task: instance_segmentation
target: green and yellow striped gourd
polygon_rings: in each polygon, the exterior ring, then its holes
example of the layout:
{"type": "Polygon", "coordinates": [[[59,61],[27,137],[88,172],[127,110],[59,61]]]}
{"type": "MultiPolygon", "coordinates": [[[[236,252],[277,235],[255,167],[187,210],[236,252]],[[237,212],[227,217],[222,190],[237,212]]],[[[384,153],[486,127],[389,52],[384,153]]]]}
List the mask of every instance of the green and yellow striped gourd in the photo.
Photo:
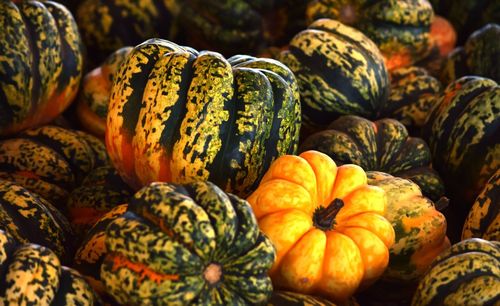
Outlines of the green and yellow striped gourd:
{"type": "Polygon", "coordinates": [[[134,305],[154,304],[159,305],[185,305],[189,304],[208,305],[236,305],[263,304],[270,298],[273,288],[268,272],[275,260],[275,249],[271,242],[259,229],[256,219],[248,202],[233,195],[224,193],[220,188],[208,182],[198,182],[184,185],[177,185],[166,183],[154,183],[138,191],[131,200],[126,213],[107,225],[105,238],[107,254],[101,267],[101,277],[109,293],[121,304],[134,305]]]}
{"type": "Polygon", "coordinates": [[[498,305],[500,298],[500,242],[492,242],[478,238],[472,238],[460,242],[454,245],[446,251],[436,258],[429,270],[421,280],[411,303],[412,306],[428,306],[441,305],[445,306],[466,305],[498,305]]]}
{"type": "Polygon", "coordinates": [[[376,45],[362,33],[337,21],[329,19],[321,19],[311,24],[309,28],[299,33],[291,40],[288,50],[283,51],[278,58],[292,70],[298,81],[302,106],[302,115],[304,123],[308,128],[314,130],[325,126],[341,115],[350,114],[371,118],[375,117],[386,100],[389,93],[389,78],[381,55],[376,45]]]}
{"type": "Polygon", "coordinates": [[[35,127],[49,122],[62,113],[76,96],[82,75],[82,45],[76,24],[71,14],[63,5],[50,1],[14,1],[2,0],[0,4],[0,82],[0,135],[11,135],[28,128],[35,127]]]}
{"type": "Polygon", "coordinates": [[[301,120],[298,89],[294,75],[286,66],[276,60],[255,58],[243,55],[231,57],[227,60],[218,53],[207,51],[199,52],[187,47],[182,47],[165,40],[153,39],[136,46],[121,66],[113,87],[108,112],[106,134],[106,145],[113,164],[126,182],[136,189],[154,181],[162,181],[182,183],[198,180],[210,180],[227,191],[241,195],[249,194],[258,183],[273,160],[279,156],[296,151],[301,120]]]}

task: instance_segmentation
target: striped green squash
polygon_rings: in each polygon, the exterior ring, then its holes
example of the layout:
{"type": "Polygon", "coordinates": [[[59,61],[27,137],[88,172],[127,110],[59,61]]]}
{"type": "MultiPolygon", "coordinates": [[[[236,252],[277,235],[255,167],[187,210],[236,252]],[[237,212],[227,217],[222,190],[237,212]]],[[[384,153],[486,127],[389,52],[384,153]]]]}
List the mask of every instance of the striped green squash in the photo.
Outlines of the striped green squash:
{"type": "Polygon", "coordinates": [[[297,34],[290,42],[289,49],[282,52],[279,59],[293,71],[297,78],[300,89],[304,125],[313,130],[325,126],[341,115],[348,114],[357,115],[369,118],[374,118],[388,97],[389,91],[389,78],[381,55],[376,45],[362,33],[337,21],[329,19],[323,19],[315,22],[307,29],[297,34]]]}
{"type": "Polygon", "coordinates": [[[430,269],[420,282],[412,301],[412,306],[424,306],[442,305],[446,306],[463,305],[498,305],[500,298],[500,242],[491,242],[477,238],[473,238],[459,242],[443,253],[434,261],[430,269]]]}
{"type": "Polygon", "coordinates": [[[414,135],[422,127],[428,114],[437,101],[442,91],[441,84],[438,80],[429,74],[426,69],[414,65],[409,67],[398,68],[391,71],[391,85],[389,98],[378,114],[378,118],[393,118],[403,123],[414,135]]]}
{"type": "Polygon", "coordinates": [[[301,119],[298,90],[294,75],[286,66],[275,60],[254,58],[249,56],[234,56],[227,60],[217,53],[208,51],[198,52],[190,48],[180,46],[165,40],[151,39],[135,47],[121,67],[112,90],[107,120],[106,145],[113,163],[126,182],[137,189],[153,181],[162,181],[182,183],[198,180],[209,180],[228,191],[242,196],[247,194],[255,188],[272,161],[279,156],[296,152],[301,119]]]}
{"type": "Polygon", "coordinates": [[[500,166],[500,142],[498,141],[500,133],[500,87],[494,80],[473,76],[467,76],[459,79],[449,85],[436,105],[429,115],[423,129],[423,138],[427,140],[431,151],[434,167],[439,173],[445,183],[447,194],[452,200],[453,210],[462,225],[474,200],[486,182],[500,166]]]}
{"type": "Polygon", "coordinates": [[[62,113],[76,96],[82,74],[82,45],[76,24],[70,12],[62,5],[49,1],[20,1],[16,4],[11,1],[5,0],[0,2],[0,64],[0,135],[8,135],[49,122],[62,113]]]}
{"type": "Polygon", "coordinates": [[[72,269],[61,265],[58,257],[51,249],[35,244],[19,244],[7,232],[0,230],[0,285],[0,304],[5,305],[83,305],[87,306],[100,305],[100,301],[92,289],[79,273],[72,269]]]}
{"type": "Polygon", "coordinates": [[[230,194],[226,194],[219,188],[209,182],[199,182],[183,185],[177,185],[166,183],[154,183],[145,187],[135,194],[128,206],[127,212],[107,226],[105,238],[107,254],[101,267],[101,277],[109,293],[121,304],[190,305],[236,305],[263,304],[268,300],[272,292],[272,285],[268,272],[275,260],[275,250],[270,240],[260,232],[256,219],[248,202],[230,194]]]}
{"type": "Polygon", "coordinates": [[[29,191],[21,186],[5,180],[0,180],[0,230],[6,231],[18,241],[25,243],[36,243],[47,247],[51,249],[60,257],[65,261],[69,261],[74,245],[72,241],[73,232],[67,219],[50,203],[35,193],[29,191]]]}
{"type": "Polygon", "coordinates": [[[466,60],[467,57],[463,46],[455,48],[452,52],[451,51],[443,61],[441,68],[439,72],[439,78],[441,82],[445,85],[449,84],[459,78],[470,74],[468,71],[466,60]]]}
{"type": "Polygon", "coordinates": [[[112,84],[114,80],[114,76],[117,72],[121,64],[132,50],[132,47],[127,46],[119,49],[114,52],[99,66],[91,71],[83,77],[82,87],[77,100],[77,107],[76,112],[81,125],[85,130],[100,138],[104,138],[106,123],[106,119],[112,84]]]}
{"type": "Polygon", "coordinates": [[[366,171],[382,171],[400,177],[410,179],[420,186],[424,195],[436,201],[444,194],[444,186],[439,176],[431,167],[431,155],[428,146],[421,138],[409,137],[408,132],[403,124],[393,119],[382,119],[373,122],[357,116],[350,115],[341,117],[331,123],[327,129],[314,134],[305,139],[299,148],[299,152],[304,152],[310,150],[317,150],[330,156],[338,165],[347,164],[355,164],[360,166],[366,171]]]}
{"type": "Polygon", "coordinates": [[[310,2],[306,12],[310,22],[322,18],[328,18],[338,20],[343,23],[357,28],[375,42],[384,56],[388,70],[400,67],[407,66],[424,57],[428,51],[430,43],[429,38],[430,27],[433,17],[433,8],[427,0],[388,0],[384,1],[350,0],[315,0],[310,2]]]}
{"type": "Polygon", "coordinates": [[[500,168],[496,170],[496,171],[488,181],[475,201],[465,222],[462,233],[462,240],[463,240],[475,237],[493,241],[500,241],[500,168]]]}

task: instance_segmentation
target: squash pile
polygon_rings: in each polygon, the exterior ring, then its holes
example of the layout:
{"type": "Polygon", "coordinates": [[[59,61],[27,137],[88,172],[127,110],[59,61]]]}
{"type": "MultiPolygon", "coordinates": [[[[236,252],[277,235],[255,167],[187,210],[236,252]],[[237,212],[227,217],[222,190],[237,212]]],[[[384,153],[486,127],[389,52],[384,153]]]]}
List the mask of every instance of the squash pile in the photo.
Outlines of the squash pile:
{"type": "Polygon", "coordinates": [[[481,0],[85,0],[0,0],[0,271],[0,305],[321,305],[366,306],[497,305],[500,301],[500,51],[500,2],[481,0]]]}

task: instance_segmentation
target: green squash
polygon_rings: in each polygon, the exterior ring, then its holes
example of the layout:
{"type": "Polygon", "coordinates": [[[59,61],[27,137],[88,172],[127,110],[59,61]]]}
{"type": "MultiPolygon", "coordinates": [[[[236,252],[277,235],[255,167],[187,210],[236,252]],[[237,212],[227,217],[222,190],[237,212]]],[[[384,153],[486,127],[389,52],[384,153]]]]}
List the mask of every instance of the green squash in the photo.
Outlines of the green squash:
{"type": "Polygon", "coordinates": [[[366,171],[382,171],[400,177],[410,179],[419,185],[425,195],[433,200],[437,200],[444,195],[444,186],[438,174],[431,167],[431,155],[428,146],[421,138],[409,137],[408,132],[403,124],[393,119],[382,119],[373,122],[357,116],[342,116],[336,120],[325,130],[314,134],[305,139],[299,148],[299,152],[304,152],[310,150],[317,150],[330,156],[338,165],[347,164],[355,164],[360,166],[366,171]]]}
{"type": "Polygon", "coordinates": [[[500,87],[494,80],[475,76],[469,76],[458,79],[447,87],[436,105],[430,113],[423,128],[423,137],[427,142],[431,151],[433,167],[438,171],[446,186],[447,195],[452,201],[452,210],[456,214],[460,225],[464,222],[473,202],[486,182],[500,166],[500,143],[497,138],[500,133],[500,108],[498,102],[500,98],[500,87]]]}
{"type": "Polygon", "coordinates": [[[101,277],[108,291],[120,304],[144,304],[185,305],[189,304],[212,305],[235,305],[264,304],[272,294],[272,284],[268,272],[275,259],[275,251],[271,241],[260,232],[249,203],[230,194],[226,194],[213,184],[206,182],[198,182],[185,185],[176,185],[165,183],[154,183],[145,187],[135,194],[128,206],[127,212],[107,226],[105,238],[107,253],[101,269],[101,277]]]}
{"type": "Polygon", "coordinates": [[[491,177],[486,184],[472,206],[464,225],[461,238],[463,240],[475,237],[493,241],[500,241],[500,167],[491,177]]]}
{"type": "Polygon", "coordinates": [[[384,56],[388,70],[411,65],[426,55],[430,44],[429,39],[430,27],[433,17],[432,5],[426,0],[394,0],[378,1],[356,0],[315,0],[310,2],[306,12],[310,22],[322,18],[328,18],[338,20],[343,23],[357,28],[375,42],[384,56]]]}
{"type": "Polygon", "coordinates": [[[166,40],[151,39],[135,47],[122,65],[112,89],[107,119],[106,134],[106,146],[113,163],[124,180],[136,189],[154,181],[162,181],[182,183],[199,180],[210,180],[227,191],[243,196],[248,194],[255,188],[272,161],[279,156],[296,152],[301,119],[298,89],[294,75],[285,65],[273,59],[262,59],[241,55],[226,59],[218,53],[207,51],[199,52],[187,47],[182,47],[166,40]]]}
{"type": "Polygon", "coordinates": [[[85,281],[79,273],[72,269],[61,265],[57,255],[48,248],[34,244],[19,244],[6,232],[0,230],[0,285],[0,304],[5,305],[83,305],[87,306],[100,305],[100,301],[91,288],[85,281]]]}
{"type": "Polygon", "coordinates": [[[304,125],[311,130],[316,130],[325,126],[341,115],[350,114],[374,119],[389,95],[389,78],[383,59],[376,45],[362,33],[337,21],[329,19],[321,19],[311,24],[309,28],[299,33],[291,40],[288,50],[283,51],[278,59],[286,64],[294,73],[298,81],[302,106],[302,114],[304,125]]]}
{"type": "Polygon", "coordinates": [[[500,298],[500,242],[491,242],[477,238],[473,238],[459,242],[440,255],[433,263],[429,270],[421,280],[412,301],[412,306],[437,305],[451,306],[458,305],[497,305],[500,298]]]}
{"type": "Polygon", "coordinates": [[[76,24],[71,14],[63,5],[50,1],[11,1],[5,0],[0,2],[0,65],[0,135],[11,135],[26,129],[48,123],[62,113],[76,96],[82,75],[82,45],[76,24]]]}

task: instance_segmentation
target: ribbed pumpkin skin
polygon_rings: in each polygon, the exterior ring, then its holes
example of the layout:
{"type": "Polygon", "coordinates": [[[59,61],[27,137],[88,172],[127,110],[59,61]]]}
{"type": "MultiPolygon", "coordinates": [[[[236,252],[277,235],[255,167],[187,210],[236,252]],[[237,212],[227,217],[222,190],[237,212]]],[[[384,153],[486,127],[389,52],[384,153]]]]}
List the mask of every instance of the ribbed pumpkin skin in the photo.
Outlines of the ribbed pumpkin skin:
{"type": "Polygon", "coordinates": [[[391,88],[389,97],[387,101],[383,106],[379,113],[378,118],[392,118],[397,120],[404,124],[410,131],[416,131],[422,127],[428,114],[437,101],[442,91],[441,84],[437,79],[431,76],[424,68],[413,66],[395,69],[391,71],[391,88]]]}
{"type": "Polygon", "coordinates": [[[73,232],[66,218],[46,200],[22,187],[8,181],[0,180],[0,230],[8,231],[17,241],[25,243],[31,242],[45,246],[51,249],[60,257],[64,260],[67,260],[73,250],[72,236],[73,232]]]}
{"type": "Polygon", "coordinates": [[[64,210],[65,200],[71,190],[77,186],[81,181],[97,164],[105,162],[102,150],[104,146],[97,141],[93,144],[91,136],[80,136],[81,133],[55,126],[44,126],[40,128],[27,130],[13,138],[7,139],[0,142],[0,178],[13,181],[34,192],[39,194],[60,209],[64,210]]]}
{"type": "Polygon", "coordinates": [[[114,80],[114,76],[117,72],[121,64],[132,50],[132,47],[123,47],[112,53],[101,65],[85,75],[82,84],[82,88],[78,97],[77,114],[79,120],[83,128],[94,135],[98,137],[104,138],[108,108],[112,85],[114,80]]]}
{"type": "Polygon", "coordinates": [[[160,181],[184,183],[199,180],[210,180],[227,191],[242,195],[248,194],[260,180],[272,160],[281,155],[296,151],[300,126],[300,105],[296,81],[291,71],[285,66],[277,61],[269,59],[259,59],[247,56],[235,56],[227,60],[217,53],[207,51],[199,53],[190,48],[181,47],[165,40],[149,40],[134,48],[121,68],[112,90],[107,120],[106,141],[108,152],[115,166],[126,182],[137,189],[153,181],[160,181]]]}
{"type": "Polygon", "coordinates": [[[389,94],[389,83],[388,74],[380,54],[375,44],[360,32],[337,21],[328,19],[323,19],[315,22],[307,29],[297,34],[290,42],[289,49],[281,53],[279,60],[286,64],[294,73],[298,80],[301,96],[303,123],[312,128],[324,126],[342,114],[352,114],[370,118],[375,117],[389,94]]]}
{"type": "Polygon", "coordinates": [[[338,20],[343,23],[357,28],[375,42],[386,59],[386,65],[389,70],[396,68],[410,65],[425,55],[428,50],[430,26],[433,18],[433,11],[429,2],[425,0],[394,0],[380,1],[354,0],[315,0],[310,3],[307,9],[307,15],[310,22],[322,18],[328,18],[338,20]]]}
{"type": "Polygon", "coordinates": [[[462,240],[468,239],[474,237],[492,241],[500,241],[500,169],[498,169],[488,181],[475,201],[465,222],[462,234],[462,240]]]}
{"type": "Polygon", "coordinates": [[[459,242],[440,255],[433,263],[430,269],[420,282],[412,301],[412,306],[426,306],[443,305],[447,306],[458,305],[497,305],[500,298],[500,256],[500,242],[491,242],[477,238],[473,238],[459,242]]]}
{"type": "Polygon", "coordinates": [[[49,1],[40,2],[36,1],[21,1],[17,4],[11,1],[1,1],[0,6],[0,37],[0,83],[0,135],[8,135],[49,122],[63,112],[76,95],[82,74],[82,45],[76,24],[70,12],[62,5],[49,1]]]}
{"type": "Polygon", "coordinates": [[[316,133],[306,138],[299,148],[299,152],[314,150],[322,152],[330,156],[338,165],[347,164],[357,164],[367,171],[382,171],[396,176],[413,180],[422,188],[424,194],[434,200],[438,200],[444,193],[444,186],[438,174],[431,167],[431,158],[430,151],[426,143],[420,138],[410,137],[404,125],[394,119],[382,119],[373,122],[357,116],[343,116],[330,124],[326,130],[316,133]]]}
{"type": "Polygon", "coordinates": [[[45,247],[34,244],[19,244],[7,233],[0,229],[0,273],[0,285],[0,304],[7,305],[99,305],[99,301],[92,289],[76,271],[61,265],[59,260],[55,253],[45,247]]]}
{"type": "Polygon", "coordinates": [[[68,197],[67,206],[67,210],[70,221],[77,234],[83,234],[98,221],[98,219],[114,207],[120,204],[127,203],[129,198],[133,193],[126,183],[121,178],[116,170],[111,165],[96,168],[88,174],[79,187],[73,190],[68,197]]]}
{"type": "Polygon", "coordinates": [[[500,98],[500,87],[493,80],[473,76],[469,76],[457,80],[449,85],[445,90],[443,95],[429,115],[423,129],[423,138],[427,140],[432,154],[434,168],[438,171],[446,186],[447,195],[458,205],[452,209],[461,219],[462,224],[475,198],[487,181],[500,166],[500,144],[498,140],[500,133],[500,107],[498,102],[500,98]]]}
{"type": "Polygon", "coordinates": [[[77,10],[76,17],[79,28],[82,34],[82,38],[88,50],[89,59],[95,66],[116,50],[125,46],[134,46],[151,37],[173,38],[175,31],[174,21],[173,20],[177,10],[177,1],[167,0],[133,0],[129,1],[113,0],[84,0],[79,3],[77,10]]]}
{"type": "Polygon", "coordinates": [[[268,300],[272,291],[271,278],[266,274],[276,258],[273,244],[260,231],[252,211],[247,202],[225,192],[207,181],[184,185],[176,185],[165,183],[154,183],[138,191],[131,200],[126,213],[108,225],[105,240],[108,253],[101,268],[101,276],[109,293],[121,304],[134,305],[152,304],[159,305],[185,305],[189,304],[210,305],[237,305],[262,304],[268,300]],[[210,272],[213,267],[219,267],[219,274],[210,272]]]}

